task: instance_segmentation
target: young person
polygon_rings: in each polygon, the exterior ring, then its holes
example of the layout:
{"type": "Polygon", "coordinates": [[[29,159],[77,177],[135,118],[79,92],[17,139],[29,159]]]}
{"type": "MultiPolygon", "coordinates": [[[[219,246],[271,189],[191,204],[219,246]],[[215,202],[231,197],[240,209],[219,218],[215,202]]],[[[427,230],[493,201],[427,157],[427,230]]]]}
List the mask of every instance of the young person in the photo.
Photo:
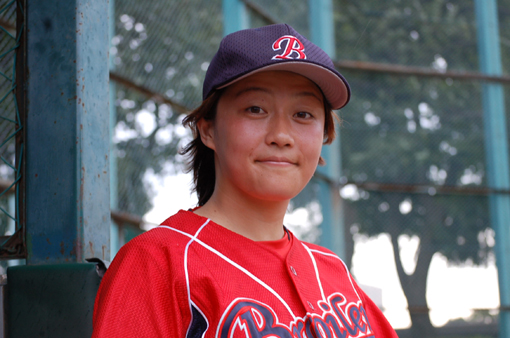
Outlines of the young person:
{"type": "Polygon", "coordinates": [[[350,90],[346,81],[335,69],[330,57],[288,25],[281,24],[236,32],[224,38],[207,71],[203,89],[203,104],[183,120],[191,128],[195,138],[182,152],[190,156],[190,164],[199,201],[197,209],[178,212],[156,228],[135,238],[121,248],[105,275],[97,296],[94,317],[94,337],[289,337],[313,338],[396,337],[395,332],[377,307],[356,284],[342,261],[331,251],[316,245],[302,242],[283,226],[283,220],[289,201],[306,186],[321,161],[321,147],[334,139],[334,110],[343,107],[349,100],[350,90]]]}

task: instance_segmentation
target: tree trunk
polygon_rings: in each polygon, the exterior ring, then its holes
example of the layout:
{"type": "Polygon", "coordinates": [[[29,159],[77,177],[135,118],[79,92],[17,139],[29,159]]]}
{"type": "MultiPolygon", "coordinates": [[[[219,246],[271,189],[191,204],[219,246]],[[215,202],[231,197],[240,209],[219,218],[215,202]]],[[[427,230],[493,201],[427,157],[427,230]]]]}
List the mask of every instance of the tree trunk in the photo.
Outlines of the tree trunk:
{"type": "Polygon", "coordinates": [[[390,230],[391,241],[392,241],[394,257],[396,264],[398,275],[405,295],[408,303],[408,307],[412,323],[411,332],[411,337],[416,338],[425,338],[434,337],[434,328],[431,323],[429,315],[428,306],[426,298],[426,287],[427,275],[434,252],[431,246],[430,235],[426,233],[421,236],[417,254],[418,258],[415,270],[412,275],[408,275],[403,268],[400,256],[398,241],[399,233],[393,233],[390,230]]]}
{"type": "Polygon", "coordinates": [[[351,204],[344,201],[342,201],[344,210],[344,227],[345,249],[345,257],[344,262],[347,266],[349,270],[352,268],[352,258],[354,254],[354,239],[353,235],[351,231],[351,226],[354,221],[359,218],[351,204]]]}

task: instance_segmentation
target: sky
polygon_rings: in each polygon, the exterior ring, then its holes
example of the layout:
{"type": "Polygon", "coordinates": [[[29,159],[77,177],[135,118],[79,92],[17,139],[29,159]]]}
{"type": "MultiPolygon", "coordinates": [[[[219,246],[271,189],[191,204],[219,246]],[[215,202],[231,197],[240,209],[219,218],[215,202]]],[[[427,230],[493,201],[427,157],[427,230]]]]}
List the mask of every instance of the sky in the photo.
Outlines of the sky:
{"type": "MultiPolygon", "coordinates": [[[[499,295],[497,279],[497,271],[494,261],[485,267],[461,267],[449,266],[445,258],[437,253],[432,260],[427,283],[427,299],[431,310],[430,315],[432,324],[436,326],[442,326],[452,319],[469,317],[473,308],[484,309],[495,308],[499,307],[499,295]]],[[[382,234],[376,237],[370,238],[359,236],[355,241],[355,248],[352,264],[352,272],[359,284],[378,288],[382,290],[382,302],[385,315],[394,328],[407,328],[411,324],[409,316],[406,310],[407,303],[399,282],[395,266],[390,239],[388,235],[382,234]]],[[[153,208],[144,216],[144,220],[149,224],[148,228],[155,226],[181,209],[186,209],[196,206],[197,200],[196,195],[190,193],[191,175],[187,174],[180,174],[161,178],[149,173],[145,179],[153,184],[155,194],[153,200],[153,208]]],[[[416,237],[412,238],[401,236],[399,242],[401,249],[401,255],[406,258],[403,262],[404,268],[409,274],[414,268],[414,257],[419,241],[416,237]]],[[[304,224],[299,228],[300,220],[310,220],[305,209],[297,209],[291,214],[286,215],[284,222],[298,236],[314,225],[304,224]]]]}

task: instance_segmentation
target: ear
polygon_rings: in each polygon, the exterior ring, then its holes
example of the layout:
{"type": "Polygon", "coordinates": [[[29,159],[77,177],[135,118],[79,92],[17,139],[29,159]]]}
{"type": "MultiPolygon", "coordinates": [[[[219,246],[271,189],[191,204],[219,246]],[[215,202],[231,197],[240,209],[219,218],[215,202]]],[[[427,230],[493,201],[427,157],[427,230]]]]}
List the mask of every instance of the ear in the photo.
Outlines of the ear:
{"type": "Polygon", "coordinates": [[[200,137],[203,144],[209,148],[213,150],[215,150],[214,136],[214,121],[212,120],[206,120],[202,117],[197,123],[197,127],[200,134],[200,137]]]}

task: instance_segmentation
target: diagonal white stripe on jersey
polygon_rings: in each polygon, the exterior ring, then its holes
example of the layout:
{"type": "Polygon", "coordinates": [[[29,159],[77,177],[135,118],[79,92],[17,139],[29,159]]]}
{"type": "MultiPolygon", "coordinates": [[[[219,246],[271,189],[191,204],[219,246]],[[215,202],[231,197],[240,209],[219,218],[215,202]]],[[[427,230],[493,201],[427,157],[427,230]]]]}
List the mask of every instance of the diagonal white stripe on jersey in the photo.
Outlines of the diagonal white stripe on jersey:
{"type": "Polygon", "coordinates": [[[308,253],[312,261],[314,268],[318,284],[321,292],[322,299],[325,303],[326,301],[326,297],[325,297],[321,282],[317,265],[310,248],[303,243],[301,244],[304,246],[308,253]]]}
{"type": "Polygon", "coordinates": [[[318,253],[323,255],[332,257],[338,259],[343,264],[352,287],[358,298],[361,302],[361,299],[355,287],[354,286],[350,272],[347,267],[343,260],[336,255],[324,252],[314,249],[310,249],[310,251],[318,253]]]}
{"type": "Polygon", "coordinates": [[[221,253],[200,240],[200,239],[194,237],[189,234],[174,228],[167,226],[162,225],[158,227],[166,228],[179,233],[188,237],[193,238],[196,243],[201,245],[208,250],[214,253],[221,258],[244,273],[271,293],[283,304],[293,318],[296,319],[296,317],[289,306],[281,296],[274,290],[268,285],[254,275],[249,271],[221,253]]]}

